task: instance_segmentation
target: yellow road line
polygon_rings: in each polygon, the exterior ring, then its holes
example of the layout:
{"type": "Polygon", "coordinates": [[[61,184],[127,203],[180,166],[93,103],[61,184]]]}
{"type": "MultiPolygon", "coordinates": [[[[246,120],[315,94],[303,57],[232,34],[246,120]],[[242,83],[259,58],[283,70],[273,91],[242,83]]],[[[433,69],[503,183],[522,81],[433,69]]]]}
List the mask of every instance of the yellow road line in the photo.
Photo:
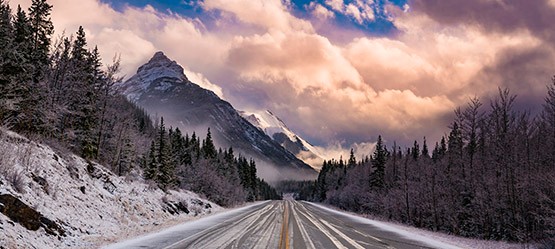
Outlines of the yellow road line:
{"type": "Polygon", "coordinates": [[[280,236],[279,249],[289,249],[289,241],[288,224],[289,218],[287,201],[284,202],[284,207],[283,220],[281,232],[280,236]]]}

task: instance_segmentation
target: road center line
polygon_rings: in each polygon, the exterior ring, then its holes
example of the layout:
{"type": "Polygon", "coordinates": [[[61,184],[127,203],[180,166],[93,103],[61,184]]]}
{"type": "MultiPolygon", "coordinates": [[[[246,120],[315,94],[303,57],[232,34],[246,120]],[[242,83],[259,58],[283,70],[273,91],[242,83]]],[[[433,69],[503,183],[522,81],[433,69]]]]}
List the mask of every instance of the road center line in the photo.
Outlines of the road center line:
{"type": "Polygon", "coordinates": [[[289,241],[288,230],[289,224],[288,219],[289,221],[288,208],[288,201],[285,201],[283,205],[284,208],[283,219],[282,227],[280,237],[279,248],[282,249],[289,249],[289,241]]]}

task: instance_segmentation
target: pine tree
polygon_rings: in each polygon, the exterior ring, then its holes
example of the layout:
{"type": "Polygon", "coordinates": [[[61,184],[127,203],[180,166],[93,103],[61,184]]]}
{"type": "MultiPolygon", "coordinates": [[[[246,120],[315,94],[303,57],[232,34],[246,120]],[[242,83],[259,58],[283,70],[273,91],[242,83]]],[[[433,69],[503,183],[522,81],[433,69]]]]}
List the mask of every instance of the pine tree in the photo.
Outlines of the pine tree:
{"type": "MultiPolygon", "coordinates": [[[[22,131],[44,132],[49,123],[46,119],[46,108],[36,108],[45,98],[48,89],[43,82],[39,82],[43,77],[48,67],[42,67],[39,71],[32,55],[36,52],[33,47],[33,32],[31,20],[19,6],[18,7],[14,22],[14,40],[15,66],[12,71],[13,75],[17,79],[13,82],[17,85],[14,89],[14,99],[16,99],[17,115],[14,115],[14,129],[22,131]]],[[[44,39],[49,43],[49,37],[44,39]]]]}
{"type": "Polygon", "coordinates": [[[453,168],[457,168],[457,169],[461,168],[463,172],[463,179],[464,177],[464,171],[462,163],[462,154],[463,144],[462,135],[458,123],[454,122],[450,133],[448,139],[448,156],[449,154],[448,161],[448,172],[453,168]]]}
{"type": "Polygon", "coordinates": [[[15,60],[13,52],[14,39],[11,10],[8,4],[4,0],[0,0],[0,125],[6,119],[10,110],[10,101],[9,99],[14,97],[9,95],[14,91],[11,89],[14,85],[11,77],[10,76],[11,67],[13,67],[15,60]]]}
{"type": "Polygon", "coordinates": [[[387,158],[387,151],[383,143],[381,135],[380,135],[376,144],[376,147],[372,157],[372,165],[373,171],[370,177],[370,187],[381,189],[385,186],[385,166],[387,158]]]}
{"type": "Polygon", "coordinates": [[[174,131],[170,129],[169,135],[170,141],[170,145],[172,158],[172,162],[175,166],[180,165],[184,163],[185,156],[184,154],[185,150],[184,139],[181,132],[179,128],[176,128],[175,131],[174,131]]]}
{"type": "Polygon", "coordinates": [[[249,178],[250,186],[247,186],[250,188],[254,190],[256,188],[257,172],[256,165],[255,161],[251,159],[249,163],[249,178]]]}
{"type": "Polygon", "coordinates": [[[439,143],[437,141],[435,145],[435,146],[432,152],[432,160],[435,164],[436,163],[440,160],[440,156],[439,151],[440,151],[439,147],[439,143]]]}
{"type": "Polygon", "coordinates": [[[411,150],[411,154],[413,158],[414,161],[417,161],[419,158],[421,152],[420,151],[419,145],[417,141],[415,139],[413,146],[411,150]]]}
{"type": "Polygon", "coordinates": [[[0,47],[0,51],[4,51],[8,48],[7,46],[11,45],[13,38],[12,12],[10,6],[4,0],[0,0],[0,45],[2,45],[2,47],[0,47]]]}
{"type": "Polygon", "coordinates": [[[175,183],[174,173],[175,175],[175,166],[171,163],[170,156],[170,150],[166,131],[163,116],[160,122],[160,125],[158,135],[158,146],[157,159],[159,172],[158,173],[158,184],[161,189],[166,190],[175,183]]]}
{"type": "Polygon", "coordinates": [[[98,146],[96,137],[97,127],[98,112],[99,108],[98,103],[98,97],[100,86],[104,80],[101,68],[100,56],[97,47],[90,53],[87,53],[86,64],[85,69],[87,73],[84,83],[83,89],[84,93],[83,97],[84,97],[83,103],[81,104],[82,112],[81,122],[83,131],[83,148],[89,148],[85,151],[92,157],[96,157],[98,154],[98,146]]]}
{"type": "Polygon", "coordinates": [[[19,66],[17,74],[19,79],[23,82],[28,81],[32,79],[32,75],[33,67],[31,60],[32,51],[31,34],[31,28],[29,20],[27,16],[20,6],[18,5],[16,16],[14,22],[14,35],[15,49],[18,56],[19,66]]]}
{"type": "Polygon", "coordinates": [[[54,32],[54,28],[50,16],[52,8],[52,5],[48,4],[46,0],[32,0],[32,3],[29,9],[29,15],[32,50],[31,58],[34,68],[33,80],[35,83],[42,79],[44,72],[48,67],[49,63],[49,53],[51,42],[51,37],[54,32]]]}
{"type": "Polygon", "coordinates": [[[440,141],[440,146],[438,150],[438,154],[441,158],[442,157],[446,154],[447,150],[447,144],[444,136],[443,135],[440,141]]]}
{"type": "Polygon", "coordinates": [[[71,102],[70,107],[73,111],[78,139],[80,142],[82,157],[91,159],[98,155],[98,146],[96,143],[95,131],[97,114],[96,97],[97,92],[95,86],[97,81],[93,76],[95,70],[99,70],[99,61],[98,54],[89,53],[86,49],[87,44],[84,29],[80,26],[77,32],[76,40],[72,43],[71,58],[72,69],[74,70],[71,78],[73,86],[70,95],[71,102]]]}
{"type": "Polygon", "coordinates": [[[88,57],[88,52],[86,49],[87,43],[86,39],[86,35],[82,26],[79,26],[78,30],[76,33],[76,38],[73,43],[71,53],[71,57],[74,62],[80,64],[79,67],[84,67],[87,59],[88,57]]]}
{"type": "Polygon", "coordinates": [[[328,189],[327,176],[330,173],[332,165],[331,161],[327,162],[329,161],[324,160],[322,167],[318,175],[316,183],[316,192],[315,197],[317,201],[324,201],[326,198],[326,194],[328,189]]]}
{"type": "Polygon", "coordinates": [[[156,181],[159,179],[157,178],[158,172],[158,164],[156,154],[156,146],[154,141],[152,141],[151,144],[147,159],[146,160],[146,168],[144,174],[145,179],[150,180],[156,181]]]}
{"type": "Polygon", "coordinates": [[[354,154],[354,150],[351,148],[350,152],[350,156],[348,162],[348,167],[352,167],[356,165],[356,159],[354,154]]]}
{"type": "Polygon", "coordinates": [[[215,158],[216,154],[216,150],[212,137],[211,132],[209,127],[208,129],[206,139],[205,139],[202,147],[202,151],[205,158],[215,158]]]}

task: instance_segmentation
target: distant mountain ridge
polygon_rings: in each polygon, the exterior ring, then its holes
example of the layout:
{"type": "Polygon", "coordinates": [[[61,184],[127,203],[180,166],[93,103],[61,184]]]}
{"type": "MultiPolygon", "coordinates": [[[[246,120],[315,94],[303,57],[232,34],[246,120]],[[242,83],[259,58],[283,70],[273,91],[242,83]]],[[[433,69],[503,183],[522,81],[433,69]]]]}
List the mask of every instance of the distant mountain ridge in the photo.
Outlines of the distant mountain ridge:
{"type": "Polygon", "coordinates": [[[302,161],[244,118],[227,102],[221,99],[211,91],[207,90],[188,80],[182,67],[174,61],[169,59],[163,52],[157,52],[149,61],[138,69],[137,73],[117,87],[128,99],[137,104],[152,115],[163,116],[167,124],[190,133],[195,131],[202,136],[210,126],[214,140],[218,146],[231,147],[236,151],[257,160],[257,168],[260,176],[266,180],[272,182],[289,179],[314,179],[317,173],[308,165],[302,161]]]}
{"type": "Polygon", "coordinates": [[[319,170],[324,157],[320,154],[316,148],[304,139],[290,130],[284,122],[277,116],[269,110],[254,113],[243,111],[239,112],[246,120],[264,132],[283,147],[300,159],[315,169],[319,170]]]}

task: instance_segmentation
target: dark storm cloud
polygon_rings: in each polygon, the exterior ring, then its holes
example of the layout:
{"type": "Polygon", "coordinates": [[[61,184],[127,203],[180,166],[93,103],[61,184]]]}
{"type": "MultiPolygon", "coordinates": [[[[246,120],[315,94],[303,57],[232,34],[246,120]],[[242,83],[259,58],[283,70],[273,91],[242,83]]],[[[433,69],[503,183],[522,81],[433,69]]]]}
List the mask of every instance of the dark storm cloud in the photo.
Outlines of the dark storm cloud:
{"type": "MultiPolygon", "coordinates": [[[[509,88],[514,94],[518,95],[517,104],[520,109],[529,110],[533,113],[537,113],[541,106],[547,85],[550,81],[551,75],[555,74],[555,30],[552,26],[555,22],[555,1],[543,0],[516,0],[512,1],[496,0],[414,0],[411,5],[414,11],[421,12],[440,23],[453,26],[460,25],[469,25],[478,27],[483,32],[490,32],[506,35],[517,35],[527,32],[541,41],[539,45],[521,49],[515,48],[506,49],[499,51],[493,63],[484,67],[471,81],[470,86],[482,89],[481,85],[486,85],[509,88]]],[[[491,86],[489,91],[475,94],[487,101],[495,96],[496,92],[491,86]]],[[[451,96],[458,95],[454,91],[451,96]]]]}
{"type": "Polygon", "coordinates": [[[513,0],[511,1],[503,0],[416,0],[412,4],[412,8],[416,11],[421,11],[437,21],[446,24],[470,24],[477,25],[488,31],[502,32],[503,33],[517,31],[520,29],[527,29],[535,35],[544,39],[552,41],[555,39],[555,31],[552,27],[555,22],[555,2],[547,0],[513,0]]]}

